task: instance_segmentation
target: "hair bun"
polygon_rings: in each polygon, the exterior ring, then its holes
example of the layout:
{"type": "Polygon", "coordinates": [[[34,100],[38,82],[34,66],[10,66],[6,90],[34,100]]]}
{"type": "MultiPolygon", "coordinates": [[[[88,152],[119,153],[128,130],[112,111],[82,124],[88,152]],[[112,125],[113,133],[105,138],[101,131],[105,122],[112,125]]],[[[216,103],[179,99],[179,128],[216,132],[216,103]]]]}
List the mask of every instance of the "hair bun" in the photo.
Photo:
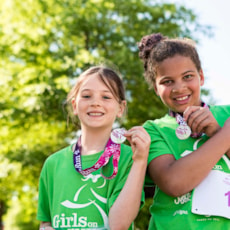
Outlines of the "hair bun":
{"type": "Polygon", "coordinates": [[[166,38],[159,33],[155,33],[157,34],[153,34],[144,36],[138,44],[139,51],[139,57],[142,59],[147,59],[149,56],[152,49],[156,46],[158,42],[165,39],[166,38]]]}

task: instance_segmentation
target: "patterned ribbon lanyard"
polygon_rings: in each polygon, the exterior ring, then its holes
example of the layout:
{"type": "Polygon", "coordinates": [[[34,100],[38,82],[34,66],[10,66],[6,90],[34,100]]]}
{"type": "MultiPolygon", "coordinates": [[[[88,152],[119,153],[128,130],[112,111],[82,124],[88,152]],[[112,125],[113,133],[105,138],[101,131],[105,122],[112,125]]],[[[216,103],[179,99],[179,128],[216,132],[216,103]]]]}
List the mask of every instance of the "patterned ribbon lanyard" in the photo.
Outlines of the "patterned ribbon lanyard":
{"type": "Polygon", "coordinates": [[[108,162],[111,156],[112,157],[113,155],[113,172],[111,176],[108,177],[104,176],[101,172],[102,177],[103,177],[106,179],[113,179],[116,175],[118,171],[118,166],[120,155],[120,144],[114,143],[110,138],[109,141],[108,141],[103,154],[102,154],[98,160],[93,166],[83,170],[82,168],[81,159],[81,144],[80,137],[78,141],[76,144],[74,151],[73,158],[74,166],[77,172],[78,172],[84,176],[86,176],[95,171],[105,166],[108,162]]]}
{"type": "MultiPolygon", "coordinates": [[[[183,140],[188,138],[189,136],[193,138],[197,138],[201,136],[202,136],[203,133],[198,133],[192,132],[190,128],[182,116],[178,113],[174,112],[170,110],[169,113],[169,115],[176,118],[176,120],[179,125],[176,130],[176,134],[179,139],[183,140]]],[[[201,107],[208,108],[208,104],[207,106],[203,101],[201,104],[201,107]]]]}

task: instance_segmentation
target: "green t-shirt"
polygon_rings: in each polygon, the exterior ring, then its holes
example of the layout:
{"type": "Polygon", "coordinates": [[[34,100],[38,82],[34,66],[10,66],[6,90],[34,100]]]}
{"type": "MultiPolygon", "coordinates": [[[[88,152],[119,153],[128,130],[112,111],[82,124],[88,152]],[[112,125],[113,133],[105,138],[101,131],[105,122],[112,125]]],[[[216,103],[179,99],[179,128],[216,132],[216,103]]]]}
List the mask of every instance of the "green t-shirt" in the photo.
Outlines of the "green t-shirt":
{"type": "MultiPolygon", "coordinates": [[[[109,211],[122,189],[125,183],[131,167],[132,165],[132,151],[129,146],[122,144],[121,147],[121,153],[116,177],[110,180],[104,179],[101,175],[101,168],[85,177],[76,171],[73,164],[73,157],[72,146],[69,146],[50,156],[46,161],[41,172],[39,184],[39,194],[37,220],[51,222],[54,229],[78,230],[95,229],[109,229],[108,220],[109,211]]],[[[95,164],[102,152],[97,153],[97,154],[82,156],[82,168],[88,168],[95,164]]],[[[113,170],[112,159],[102,170],[103,175],[110,176],[113,170]]],[[[142,202],[144,199],[144,194],[142,194],[142,202]]],[[[131,225],[129,229],[133,229],[131,225]]]]}
{"type": "MultiPolygon", "coordinates": [[[[149,230],[183,230],[187,229],[192,230],[222,230],[230,229],[230,219],[218,216],[205,216],[191,213],[192,202],[192,198],[194,190],[180,197],[175,198],[167,195],[156,186],[153,203],[150,209],[151,215],[149,226],[149,230]]],[[[164,154],[173,154],[176,160],[186,155],[191,153],[202,145],[209,138],[205,135],[196,139],[191,137],[185,140],[180,140],[176,137],[175,130],[178,125],[175,118],[174,118],[166,114],[163,118],[152,121],[145,121],[144,127],[151,137],[150,155],[149,153],[148,164],[155,158],[164,154]]],[[[211,106],[210,109],[220,126],[222,127],[227,118],[230,117],[230,106],[211,106]]],[[[230,171],[230,162],[228,157],[224,155],[213,168],[213,170],[217,170],[225,172],[229,175],[230,171]]],[[[225,196],[227,200],[229,197],[225,196]]],[[[230,213],[230,206],[229,211],[230,213]]]]}

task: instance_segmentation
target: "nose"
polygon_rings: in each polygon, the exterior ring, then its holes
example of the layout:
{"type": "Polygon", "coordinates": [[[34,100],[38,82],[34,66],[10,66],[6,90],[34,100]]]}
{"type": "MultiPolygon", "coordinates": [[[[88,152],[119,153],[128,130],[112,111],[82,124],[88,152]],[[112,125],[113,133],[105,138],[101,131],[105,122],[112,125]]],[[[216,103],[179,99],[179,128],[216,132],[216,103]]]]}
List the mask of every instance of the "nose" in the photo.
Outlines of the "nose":
{"type": "Polygon", "coordinates": [[[176,83],[175,83],[172,89],[172,92],[175,93],[182,92],[186,87],[186,85],[182,82],[178,82],[176,83]]]}
{"type": "Polygon", "coordinates": [[[93,106],[99,106],[101,104],[100,99],[100,98],[95,96],[95,97],[92,98],[90,105],[93,106]]]}

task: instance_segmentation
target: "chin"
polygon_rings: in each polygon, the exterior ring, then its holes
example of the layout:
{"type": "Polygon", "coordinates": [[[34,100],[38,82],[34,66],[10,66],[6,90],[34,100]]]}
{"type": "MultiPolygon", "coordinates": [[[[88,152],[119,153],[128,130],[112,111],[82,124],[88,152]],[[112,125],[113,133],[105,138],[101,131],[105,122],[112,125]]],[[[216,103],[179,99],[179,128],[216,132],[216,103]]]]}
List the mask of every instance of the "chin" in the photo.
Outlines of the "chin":
{"type": "Polygon", "coordinates": [[[174,106],[171,110],[178,113],[183,113],[188,106],[183,106],[185,107],[179,106],[175,107],[174,106]]]}

